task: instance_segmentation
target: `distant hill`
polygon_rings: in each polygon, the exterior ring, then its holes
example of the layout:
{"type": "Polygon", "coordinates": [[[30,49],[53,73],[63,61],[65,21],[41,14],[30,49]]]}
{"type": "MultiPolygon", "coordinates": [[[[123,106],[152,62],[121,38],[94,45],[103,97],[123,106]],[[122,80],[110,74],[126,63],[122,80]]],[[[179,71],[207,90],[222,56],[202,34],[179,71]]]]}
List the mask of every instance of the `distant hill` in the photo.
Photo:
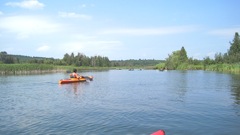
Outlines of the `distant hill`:
{"type": "Polygon", "coordinates": [[[44,60],[49,59],[54,60],[54,58],[40,57],[34,57],[36,56],[30,57],[32,56],[17,55],[9,54],[9,56],[11,56],[19,60],[20,63],[25,62],[27,62],[33,60],[44,60]]]}
{"type": "Polygon", "coordinates": [[[4,63],[8,64],[15,63],[27,63],[31,61],[36,61],[51,60],[57,60],[53,58],[39,57],[35,57],[20,55],[8,54],[7,52],[3,51],[4,52],[0,52],[0,63],[4,63]]]}

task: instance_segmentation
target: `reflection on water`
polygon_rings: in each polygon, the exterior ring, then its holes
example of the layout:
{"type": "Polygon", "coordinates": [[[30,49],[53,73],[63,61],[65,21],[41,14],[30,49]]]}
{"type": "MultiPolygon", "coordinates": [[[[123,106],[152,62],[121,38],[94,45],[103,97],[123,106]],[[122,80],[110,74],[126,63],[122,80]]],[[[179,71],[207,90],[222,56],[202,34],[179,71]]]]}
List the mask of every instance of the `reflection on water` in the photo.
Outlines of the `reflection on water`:
{"type": "Polygon", "coordinates": [[[240,84],[239,86],[240,82],[240,75],[232,75],[232,85],[231,83],[232,95],[233,95],[235,99],[235,103],[239,105],[240,105],[240,84]]]}
{"type": "Polygon", "coordinates": [[[64,87],[61,83],[60,86],[65,88],[66,91],[68,91],[68,93],[72,93],[77,96],[80,94],[81,94],[80,83],[70,83],[72,84],[68,84],[66,85],[65,83],[64,87]]]}
{"type": "Polygon", "coordinates": [[[187,92],[188,88],[188,82],[189,84],[188,78],[189,80],[188,75],[186,71],[180,71],[179,74],[176,74],[175,79],[176,79],[174,83],[176,83],[177,87],[175,90],[176,90],[176,94],[180,97],[179,98],[178,97],[179,101],[183,102],[185,100],[185,96],[187,92]]]}
{"type": "Polygon", "coordinates": [[[67,97],[82,98],[80,97],[84,94],[84,90],[83,85],[87,85],[87,82],[82,82],[80,83],[75,83],[63,84],[59,84],[60,90],[65,90],[65,94],[67,97]]]}

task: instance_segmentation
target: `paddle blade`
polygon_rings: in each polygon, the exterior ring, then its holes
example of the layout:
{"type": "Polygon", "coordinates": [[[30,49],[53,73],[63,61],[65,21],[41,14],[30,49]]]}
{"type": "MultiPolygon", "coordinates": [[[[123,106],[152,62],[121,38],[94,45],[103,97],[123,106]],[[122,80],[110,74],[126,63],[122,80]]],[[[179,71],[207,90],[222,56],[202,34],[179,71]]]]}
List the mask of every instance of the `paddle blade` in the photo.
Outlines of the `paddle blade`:
{"type": "Polygon", "coordinates": [[[164,130],[159,130],[155,132],[150,135],[165,135],[165,134],[164,130]]]}
{"type": "Polygon", "coordinates": [[[82,77],[91,81],[93,80],[93,76],[82,76],[82,77]]]}

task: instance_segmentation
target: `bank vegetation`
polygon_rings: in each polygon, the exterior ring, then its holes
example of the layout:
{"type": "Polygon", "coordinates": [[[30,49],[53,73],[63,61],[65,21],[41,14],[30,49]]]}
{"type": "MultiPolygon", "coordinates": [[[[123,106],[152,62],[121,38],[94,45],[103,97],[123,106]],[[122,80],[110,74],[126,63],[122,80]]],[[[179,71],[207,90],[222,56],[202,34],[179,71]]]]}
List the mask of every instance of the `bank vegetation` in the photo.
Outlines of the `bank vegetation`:
{"type": "Polygon", "coordinates": [[[226,53],[222,54],[223,53],[216,53],[214,58],[212,60],[210,57],[206,57],[202,60],[192,59],[194,58],[188,58],[187,53],[184,47],[183,47],[179,50],[172,52],[165,61],[156,65],[156,68],[160,70],[203,70],[216,71],[223,72],[240,73],[240,38],[238,33],[236,32],[234,36],[234,38],[230,44],[230,48],[228,49],[226,53]]]}

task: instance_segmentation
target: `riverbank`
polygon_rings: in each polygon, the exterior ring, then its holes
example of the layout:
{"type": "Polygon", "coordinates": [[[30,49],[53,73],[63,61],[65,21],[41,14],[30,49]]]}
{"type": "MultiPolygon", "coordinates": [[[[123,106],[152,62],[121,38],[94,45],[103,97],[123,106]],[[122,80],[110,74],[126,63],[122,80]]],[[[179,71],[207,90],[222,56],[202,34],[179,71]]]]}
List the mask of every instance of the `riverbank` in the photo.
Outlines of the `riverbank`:
{"type": "MultiPolygon", "coordinates": [[[[185,63],[180,65],[175,69],[178,70],[202,70],[211,71],[222,72],[229,73],[240,74],[240,64],[215,64],[209,65],[197,64],[199,65],[187,64],[185,63]]],[[[163,63],[156,65],[155,69],[161,70],[166,69],[165,64],[163,63]]]]}
{"type": "Polygon", "coordinates": [[[10,74],[32,74],[45,73],[58,72],[58,68],[57,70],[53,65],[41,64],[0,64],[0,73],[1,75],[10,74]]]}
{"type": "Polygon", "coordinates": [[[203,67],[206,69],[204,70],[212,71],[223,72],[227,72],[231,73],[240,74],[240,64],[213,64],[215,65],[210,65],[203,67]]]}

